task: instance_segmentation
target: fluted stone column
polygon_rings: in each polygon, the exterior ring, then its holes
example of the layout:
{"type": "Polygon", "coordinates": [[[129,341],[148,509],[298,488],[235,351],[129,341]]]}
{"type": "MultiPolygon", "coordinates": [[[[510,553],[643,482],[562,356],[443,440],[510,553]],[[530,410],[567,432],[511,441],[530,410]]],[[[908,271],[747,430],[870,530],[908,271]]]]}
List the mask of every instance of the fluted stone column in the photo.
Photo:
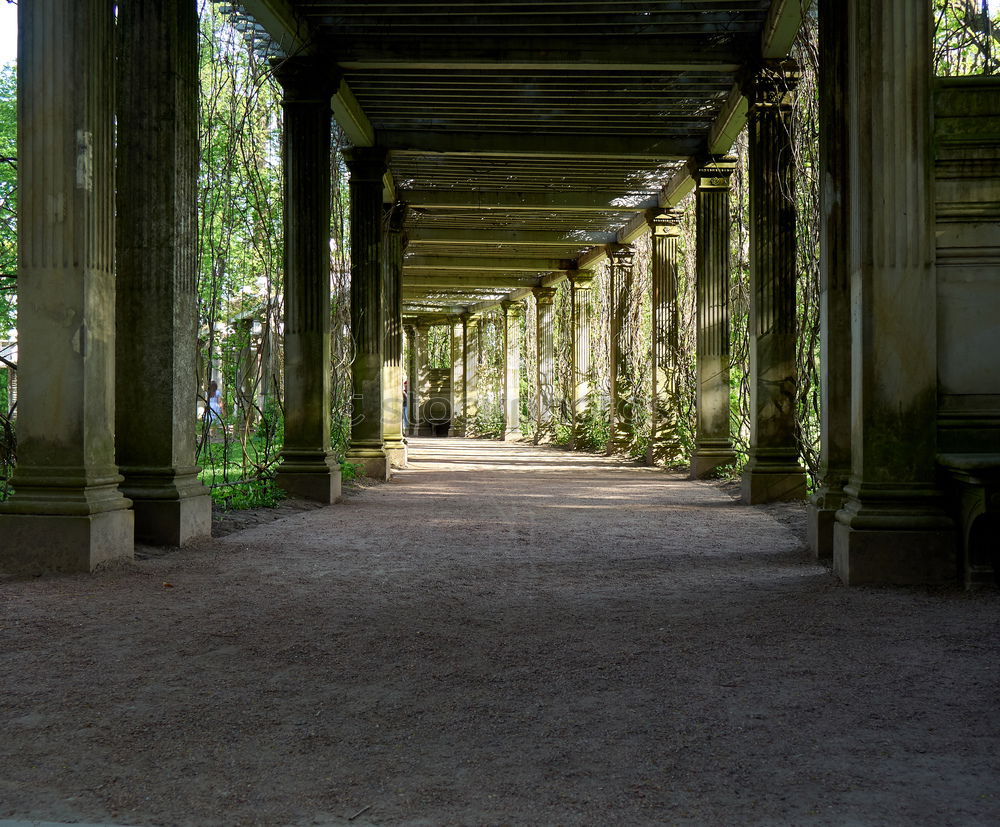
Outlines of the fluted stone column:
{"type": "Polygon", "coordinates": [[[120,490],[133,501],[136,540],[150,544],[178,546],[211,534],[211,496],[199,479],[195,461],[197,302],[196,296],[197,248],[196,182],[198,166],[197,102],[197,13],[194,0],[133,0],[120,6],[118,20],[120,39],[117,116],[117,159],[118,171],[116,253],[117,285],[116,316],[116,457],[124,480],[120,490]]]}
{"type": "Polygon", "coordinates": [[[19,374],[18,461],[11,482],[15,493],[0,509],[0,572],[90,571],[101,563],[133,556],[133,513],[118,487],[122,479],[115,464],[115,335],[113,95],[114,23],[112,5],[102,0],[37,0],[19,5],[18,174],[18,318],[19,374]]]}
{"type": "Polygon", "coordinates": [[[679,432],[679,397],[677,390],[679,345],[678,268],[678,242],[680,235],[681,211],[671,209],[661,212],[656,212],[646,217],[652,233],[652,278],[651,291],[653,348],[651,434],[647,458],[647,464],[675,464],[680,460],[682,447],[679,432]]]}
{"type": "Polygon", "coordinates": [[[405,241],[403,230],[405,215],[405,205],[397,204],[386,210],[383,257],[385,308],[385,320],[383,366],[383,431],[384,449],[392,467],[405,468],[407,463],[407,449],[403,436],[402,413],[403,377],[402,354],[402,272],[405,241]]]}
{"type": "Polygon", "coordinates": [[[380,147],[352,147],[345,151],[345,161],[350,173],[351,263],[351,329],[355,352],[352,365],[353,397],[352,432],[347,457],[348,461],[362,466],[362,474],[376,479],[387,480],[391,472],[383,441],[382,386],[384,312],[382,282],[382,180],[387,167],[387,152],[380,147]]]}
{"type": "Polygon", "coordinates": [[[628,453],[631,447],[634,416],[631,379],[626,355],[627,351],[623,344],[631,335],[628,326],[629,307],[632,299],[634,250],[628,246],[619,246],[610,251],[611,262],[609,288],[610,320],[609,344],[610,356],[610,434],[607,449],[608,453],[628,453]]]}
{"type": "Polygon", "coordinates": [[[554,438],[555,400],[554,308],[556,287],[541,287],[534,290],[537,305],[536,320],[536,415],[535,444],[551,442],[554,438]]]}
{"type": "Polygon", "coordinates": [[[284,134],[284,262],[285,276],[284,385],[285,407],[284,444],[276,477],[278,485],[293,496],[330,504],[340,497],[340,469],[330,447],[330,177],[330,98],[337,85],[323,62],[303,57],[280,60],[275,65],[275,74],[283,89],[284,134]]]}
{"type": "Polygon", "coordinates": [[[464,337],[464,323],[460,317],[450,324],[451,344],[451,416],[448,435],[455,437],[465,437],[465,403],[466,397],[465,374],[465,359],[466,345],[464,337]]]}
{"type": "Polygon", "coordinates": [[[729,314],[730,260],[730,217],[729,213],[730,179],[735,167],[735,158],[717,156],[692,169],[696,184],[697,256],[696,290],[697,312],[697,417],[696,446],[691,462],[691,476],[696,479],[709,476],[715,469],[735,463],[730,426],[730,337],[729,314]]]}
{"type": "Polygon", "coordinates": [[[479,402],[479,391],[478,382],[481,351],[480,330],[480,316],[466,313],[462,317],[464,328],[464,337],[465,345],[464,350],[465,364],[464,368],[465,384],[465,436],[475,436],[479,402]]]}
{"type": "Polygon", "coordinates": [[[414,437],[417,433],[417,424],[419,420],[418,410],[417,379],[417,333],[415,325],[405,325],[404,331],[408,345],[407,354],[407,364],[406,368],[408,389],[407,404],[407,417],[406,434],[414,437]]]}
{"type": "Polygon", "coordinates": [[[748,504],[806,498],[806,476],[799,462],[800,453],[796,438],[796,219],[794,173],[791,140],[791,94],[800,76],[796,64],[766,62],[744,89],[748,99],[750,219],[750,438],[749,459],[743,473],[742,498],[748,504]]]}
{"type": "Polygon", "coordinates": [[[504,440],[515,441],[522,439],[520,424],[520,401],[521,325],[524,311],[523,302],[503,301],[502,306],[504,317],[504,403],[505,421],[504,440]]]}
{"type": "Polygon", "coordinates": [[[820,227],[820,449],[819,486],[811,501],[807,522],[809,543],[818,560],[832,560],[835,515],[847,500],[844,491],[851,473],[851,343],[849,257],[849,137],[847,105],[848,74],[847,5],[843,0],[819,0],[819,79],[820,227]]]}
{"type": "Polygon", "coordinates": [[[583,433],[590,413],[592,372],[591,361],[591,328],[593,271],[582,270],[570,273],[571,293],[571,324],[572,328],[571,369],[573,380],[572,403],[572,444],[575,448],[583,442],[583,433]]]}
{"type": "Polygon", "coordinates": [[[956,578],[956,537],[935,484],[937,391],[937,319],[932,186],[931,32],[933,23],[931,5],[903,0],[848,0],[850,221],[852,384],[852,471],[845,505],[836,515],[833,562],[836,573],[848,584],[955,582],[956,578]]]}
{"type": "Polygon", "coordinates": [[[429,372],[430,360],[429,337],[430,325],[420,324],[416,326],[416,381],[415,385],[416,397],[414,404],[417,411],[416,428],[416,433],[421,436],[434,436],[433,426],[428,417],[428,407],[430,403],[430,379],[429,372]]]}

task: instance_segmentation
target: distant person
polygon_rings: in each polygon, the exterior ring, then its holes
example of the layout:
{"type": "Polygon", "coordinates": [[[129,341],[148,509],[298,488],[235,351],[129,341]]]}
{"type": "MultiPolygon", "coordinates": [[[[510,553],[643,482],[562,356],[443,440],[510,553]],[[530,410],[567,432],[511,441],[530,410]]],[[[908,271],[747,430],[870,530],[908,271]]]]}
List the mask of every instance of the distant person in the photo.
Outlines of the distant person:
{"type": "Polygon", "coordinates": [[[408,380],[404,380],[402,388],[402,423],[404,428],[408,427],[408,380]]]}
{"type": "Polygon", "coordinates": [[[209,407],[207,415],[210,425],[220,424],[224,413],[224,406],[221,394],[219,390],[217,382],[213,380],[209,383],[208,390],[208,399],[209,407]]]}

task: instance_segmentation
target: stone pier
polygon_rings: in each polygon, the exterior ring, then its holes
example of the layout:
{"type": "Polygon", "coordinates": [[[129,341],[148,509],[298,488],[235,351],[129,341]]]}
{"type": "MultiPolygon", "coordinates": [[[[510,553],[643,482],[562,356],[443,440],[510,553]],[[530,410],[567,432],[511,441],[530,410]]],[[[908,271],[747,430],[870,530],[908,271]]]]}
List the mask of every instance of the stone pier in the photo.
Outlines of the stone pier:
{"type": "Polygon", "coordinates": [[[35,574],[52,571],[90,571],[102,563],[133,557],[133,513],[118,487],[122,480],[115,463],[115,282],[113,106],[115,37],[112,5],[101,0],[37,0],[19,5],[19,249],[18,310],[19,379],[18,462],[12,478],[13,496],[0,506],[0,572],[35,574]]]}
{"type": "Polygon", "coordinates": [[[750,227],[750,438],[749,459],[743,472],[742,498],[747,504],[804,499],[806,492],[806,476],[799,462],[800,453],[796,438],[796,225],[795,190],[791,136],[791,96],[799,77],[798,66],[789,62],[766,62],[745,87],[748,104],[750,227]]]}
{"type": "Polygon", "coordinates": [[[350,176],[351,250],[351,329],[355,351],[352,366],[353,398],[352,428],[347,460],[362,467],[362,475],[381,480],[388,480],[392,471],[383,440],[383,383],[382,379],[384,323],[382,251],[382,182],[386,169],[387,151],[377,147],[351,147],[344,153],[350,176]]]}
{"type": "Polygon", "coordinates": [[[682,214],[675,209],[649,214],[647,219],[652,235],[652,282],[651,287],[652,319],[652,414],[650,443],[647,453],[647,465],[674,465],[680,461],[682,448],[679,435],[680,399],[677,389],[679,324],[678,291],[678,244],[682,214]]]}
{"type": "Polygon", "coordinates": [[[730,337],[729,312],[730,262],[730,180],[735,167],[735,158],[718,156],[709,159],[692,170],[696,185],[697,254],[696,275],[697,327],[697,418],[695,450],[691,460],[691,476],[696,479],[709,476],[718,468],[735,463],[730,424],[730,337]]]}
{"type": "Polygon", "coordinates": [[[852,468],[845,506],[837,512],[832,565],[846,584],[914,584],[956,581],[956,534],[943,509],[943,499],[936,485],[937,367],[937,289],[935,273],[932,177],[931,36],[933,23],[931,5],[903,0],[850,0],[848,21],[849,65],[850,268],[852,371],[852,468]]]}
{"type": "Polygon", "coordinates": [[[535,388],[536,392],[535,405],[536,413],[535,444],[551,442],[555,435],[554,429],[555,383],[554,320],[554,301],[556,293],[556,287],[539,287],[534,290],[536,301],[536,377],[535,388]]]}
{"type": "Polygon", "coordinates": [[[403,407],[402,324],[402,273],[405,242],[403,230],[406,209],[404,204],[395,204],[387,210],[383,243],[383,268],[385,307],[385,321],[383,365],[383,432],[384,450],[392,467],[405,468],[407,463],[407,449],[403,434],[402,411],[403,407]]]}
{"type": "Polygon", "coordinates": [[[211,497],[199,478],[195,460],[197,383],[208,381],[194,372],[197,331],[196,275],[198,266],[196,236],[196,185],[198,162],[197,109],[197,14],[193,0],[136,0],[121,6],[118,18],[120,36],[117,120],[116,339],[116,457],[124,480],[120,490],[133,501],[136,541],[175,547],[211,535],[211,497]]]}
{"type": "Polygon", "coordinates": [[[404,329],[407,345],[407,357],[406,372],[408,389],[406,410],[407,418],[405,432],[408,436],[416,436],[416,425],[418,421],[417,380],[417,331],[415,325],[405,325],[404,329]]]}
{"type": "Polygon", "coordinates": [[[522,439],[522,432],[520,426],[520,399],[521,325],[524,313],[523,302],[504,301],[502,305],[504,330],[504,409],[505,417],[504,440],[515,441],[522,439]]]}
{"type": "Polygon", "coordinates": [[[307,57],[284,59],[275,65],[275,74],[283,89],[285,190],[284,206],[285,320],[284,341],[285,437],[276,482],[291,495],[325,503],[336,502],[340,495],[340,469],[330,447],[330,187],[330,97],[337,84],[324,64],[307,57]]]}
{"type": "Polygon", "coordinates": [[[464,350],[465,364],[464,370],[465,384],[465,436],[475,435],[479,403],[479,367],[481,354],[480,319],[478,315],[466,313],[462,316],[465,346],[464,350]]]}
{"type": "Polygon", "coordinates": [[[415,328],[415,368],[414,399],[415,416],[414,434],[421,436],[432,436],[434,432],[433,426],[428,419],[427,412],[431,399],[430,359],[429,340],[430,326],[426,324],[417,324],[415,328]]]}
{"type": "Polygon", "coordinates": [[[634,418],[634,401],[630,370],[623,341],[630,338],[628,315],[633,292],[633,275],[634,249],[629,246],[615,246],[609,253],[610,263],[609,300],[610,329],[609,333],[610,371],[609,438],[607,448],[608,453],[630,453],[634,418]]]}
{"type": "Polygon", "coordinates": [[[466,432],[465,419],[465,406],[466,398],[465,375],[466,347],[464,321],[460,318],[453,321],[449,326],[451,341],[451,414],[448,435],[455,437],[464,437],[466,432]]]}
{"type": "Polygon", "coordinates": [[[572,338],[571,353],[571,374],[573,378],[572,401],[572,430],[571,443],[574,448],[585,442],[584,435],[586,424],[591,412],[591,384],[592,378],[591,351],[592,286],[594,274],[591,270],[579,270],[570,274],[569,279],[571,286],[571,334],[572,338]]]}

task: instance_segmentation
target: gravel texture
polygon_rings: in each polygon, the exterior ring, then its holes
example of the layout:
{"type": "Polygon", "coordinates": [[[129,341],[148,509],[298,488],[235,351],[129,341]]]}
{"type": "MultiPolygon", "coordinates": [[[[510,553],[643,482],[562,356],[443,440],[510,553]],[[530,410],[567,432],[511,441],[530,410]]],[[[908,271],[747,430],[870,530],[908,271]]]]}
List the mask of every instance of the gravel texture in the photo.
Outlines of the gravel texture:
{"type": "Polygon", "coordinates": [[[477,440],[416,440],[411,467],[383,486],[356,489],[338,506],[304,510],[287,507],[277,521],[259,522],[194,548],[161,553],[147,548],[135,563],[88,575],[0,583],[0,818],[149,825],[497,824],[636,825],[994,825],[1000,822],[1000,594],[987,592],[844,588],[804,550],[802,505],[742,507],[721,487],[588,455],[477,440]]]}

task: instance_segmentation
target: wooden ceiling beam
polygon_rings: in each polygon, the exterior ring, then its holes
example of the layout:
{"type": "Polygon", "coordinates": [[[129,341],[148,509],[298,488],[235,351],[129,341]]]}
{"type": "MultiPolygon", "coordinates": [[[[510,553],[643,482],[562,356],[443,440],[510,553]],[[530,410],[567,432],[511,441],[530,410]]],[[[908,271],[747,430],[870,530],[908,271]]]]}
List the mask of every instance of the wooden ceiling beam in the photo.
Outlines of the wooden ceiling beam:
{"type": "Polygon", "coordinates": [[[564,247],[611,243],[616,240],[614,233],[603,232],[576,231],[569,233],[539,230],[515,230],[439,229],[417,227],[408,230],[407,235],[410,249],[440,245],[526,245],[564,247]]]}
{"type": "Polygon", "coordinates": [[[404,257],[404,280],[411,269],[422,274],[426,271],[443,270],[463,272],[484,271],[503,273],[527,272],[532,273],[544,273],[575,269],[574,259],[544,258],[533,258],[529,257],[515,258],[501,255],[489,256],[447,256],[423,255],[417,254],[404,257]]]}
{"type": "Polygon", "coordinates": [[[458,210],[541,211],[588,212],[640,212],[658,204],[656,193],[646,192],[622,195],[606,191],[574,190],[554,191],[474,190],[443,189],[399,190],[399,198],[413,209],[458,210]]]}

